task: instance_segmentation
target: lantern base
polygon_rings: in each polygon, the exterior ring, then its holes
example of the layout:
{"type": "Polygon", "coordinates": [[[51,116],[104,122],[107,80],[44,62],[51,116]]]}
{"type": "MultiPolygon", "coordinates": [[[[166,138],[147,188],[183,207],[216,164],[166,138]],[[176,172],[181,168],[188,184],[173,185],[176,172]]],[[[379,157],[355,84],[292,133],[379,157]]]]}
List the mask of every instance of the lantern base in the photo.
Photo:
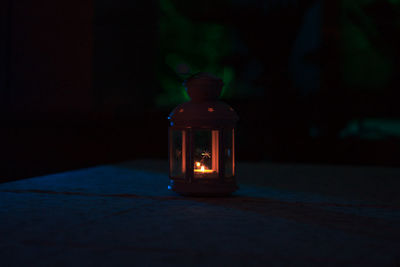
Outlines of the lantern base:
{"type": "Polygon", "coordinates": [[[238,189],[238,186],[234,183],[219,183],[207,184],[197,183],[177,182],[172,179],[170,185],[168,188],[177,193],[186,196],[194,196],[211,197],[228,196],[238,189]]]}

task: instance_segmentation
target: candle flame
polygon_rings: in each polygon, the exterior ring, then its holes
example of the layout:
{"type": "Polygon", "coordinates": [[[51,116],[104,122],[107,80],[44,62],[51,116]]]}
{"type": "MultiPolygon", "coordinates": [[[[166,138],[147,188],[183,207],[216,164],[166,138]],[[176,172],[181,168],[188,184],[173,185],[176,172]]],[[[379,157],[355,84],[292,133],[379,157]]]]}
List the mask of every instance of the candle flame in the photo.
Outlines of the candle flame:
{"type": "Polygon", "coordinates": [[[202,162],[195,162],[195,165],[194,172],[199,173],[212,173],[215,171],[211,169],[209,169],[204,165],[200,163],[202,162]]]}

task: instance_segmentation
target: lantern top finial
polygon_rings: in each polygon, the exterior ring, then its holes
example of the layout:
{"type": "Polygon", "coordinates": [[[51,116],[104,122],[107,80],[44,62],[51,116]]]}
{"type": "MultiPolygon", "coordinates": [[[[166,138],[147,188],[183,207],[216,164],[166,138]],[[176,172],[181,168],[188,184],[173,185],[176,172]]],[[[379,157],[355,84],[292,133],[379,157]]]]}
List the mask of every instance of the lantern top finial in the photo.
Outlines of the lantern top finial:
{"type": "Polygon", "coordinates": [[[212,127],[234,127],[238,119],[236,112],[230,106],[223,102],[218,100],[220,94],[222,90],[223,84],[221,79],[211,74],[203,72],[200,72],[187,79],[184,84],[191,99],[191,101],[178,105],[170,114],[169,119],[171,122],[171,126],[188,127],[199,127],[203,128],[212,127]]]}
{"type": "Polygon", "coordinates": [[[223,80],[209,73],[204,72],[200,72],[193,75],[185,81],[184,85],[185,85],[188,94],[193,102],[200,102],[218,100],[222,90],[223,84],[224,86],[223,80]]]}

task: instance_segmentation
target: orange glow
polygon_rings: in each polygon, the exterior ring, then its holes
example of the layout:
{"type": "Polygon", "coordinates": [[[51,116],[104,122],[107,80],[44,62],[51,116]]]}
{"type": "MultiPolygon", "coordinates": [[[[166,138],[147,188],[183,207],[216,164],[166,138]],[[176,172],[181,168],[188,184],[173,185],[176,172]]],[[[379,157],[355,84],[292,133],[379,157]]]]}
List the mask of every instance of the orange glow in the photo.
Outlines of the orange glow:
{"type": "Polygon", "coordinates": [[[214,108],[210,107],[208,108],[208,112],[214,112],[215,111],[214,108]]]}
{"type": "Polygon", "coordinates": [[[212,130],[212,166],[211,166],[213,170],[219,171],[219,150],[219,131],[217,130],[212,130]]]}
{"type": "Polygon", "coordinates": [[[213,173],[214,171],[209,169],[205,169],[203,165],[201,169],[194,169],[194,172],[197,173],[213,173]]]}
{"type": "Polygon", "coordinates": [[[183,130],[182,133],[182,172],[185,173],[186,171],[186,131],[183,130]]]}
{"type": "Polygon", "coordinates": [[[195,167],[194,172],[197,173],[213,173],[214,171],[215,170],[209,169],[203,165],[199,162],[195,162],[195,167]]]}

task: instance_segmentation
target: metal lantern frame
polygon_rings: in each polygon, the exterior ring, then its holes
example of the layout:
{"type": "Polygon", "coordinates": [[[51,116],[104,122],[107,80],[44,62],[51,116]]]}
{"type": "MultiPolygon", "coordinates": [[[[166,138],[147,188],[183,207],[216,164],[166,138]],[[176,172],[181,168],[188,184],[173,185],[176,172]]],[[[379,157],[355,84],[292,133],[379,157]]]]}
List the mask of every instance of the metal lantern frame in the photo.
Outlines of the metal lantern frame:
{"type": "Polygon", "coordinates": [[[208,196],[227,195],[232,193],[238,188],[236,184],[235,173],[235,134],[236,124],[238,117],[235,111],[228,105],[218,100],[219,93],[222,87],[222,80],[208,74],[199,74],[194,76],[186,83],[188,92],[192,100],[182,104],[175,108],[168,117],[170,121],[169,134],[170,184],[169,188],[178,193],[185,195],[195,195],[208,196]],[[197,133],[209,133],[211,144],[210,160],[212,161],[212,168],[205,170],[203,165],[201,169],[195,168],[195,164],[199,164],[195,159],[197,151],[199,148],[197,133]],[[181,132],[181,143],[180,162],[182,170],[181,175],[174,175],[173,171],[177,168],[174,165],[174,151],[175,147],[173,134],[181,132]],[[226,171],[226,166],[230,166],[229,172],[226,171]]]}

